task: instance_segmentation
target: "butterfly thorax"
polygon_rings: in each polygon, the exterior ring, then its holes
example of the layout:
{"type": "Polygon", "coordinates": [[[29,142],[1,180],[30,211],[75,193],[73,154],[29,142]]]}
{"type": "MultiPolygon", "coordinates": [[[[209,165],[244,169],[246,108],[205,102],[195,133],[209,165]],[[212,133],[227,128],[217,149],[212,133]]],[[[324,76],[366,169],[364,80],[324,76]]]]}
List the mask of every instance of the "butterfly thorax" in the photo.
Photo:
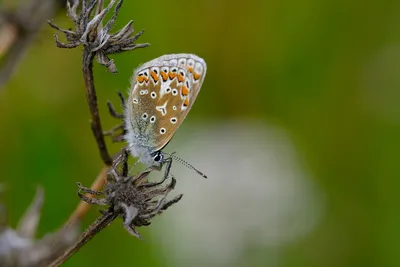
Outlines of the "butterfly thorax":
{"type": "Polygon", "coordinates": [[[127,120],[125,123],[126,125],[126,133],[124,137],[125,139],[128,143],[128,148],[133,157],[139,157],[139,161],[147,166],[158,166],[161,164],[158,162],[154,161],[154,156],[153,154],[156,150],[152,147],[142,145],[148,143],[148,140],[144,140],[145,136],[138,134],[138,130],[133,129],[133,127],[131,123],[127,120]]]}

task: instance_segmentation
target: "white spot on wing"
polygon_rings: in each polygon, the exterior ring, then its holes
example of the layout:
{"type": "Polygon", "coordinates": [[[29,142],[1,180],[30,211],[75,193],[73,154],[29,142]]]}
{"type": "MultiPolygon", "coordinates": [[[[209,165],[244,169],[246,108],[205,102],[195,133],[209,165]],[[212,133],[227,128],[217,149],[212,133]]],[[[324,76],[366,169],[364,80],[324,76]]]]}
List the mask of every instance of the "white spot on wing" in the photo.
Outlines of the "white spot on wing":
{"type": "Polygon", "coordinates": [[[183,111],[187,109],[187,105],[186,107],[183,103],[181,106],[181,110],[183,111]]]}
{"type": "Polygon", "coordinates": [[[162,98],[163,95],[167,93],[169,93],[165,91],[169,88],[170,88],[170,85],[172,81],[168,79],[166,79],[168,80],[164,82],[163,80],[162,82],[159,94],[160,94],[160,98],[162,98]]]}
{"type": "Polygon", "coordinates": [[[158,106],[157,105],[156,110],[160,111],[163,116],[165,116],[167,113],[166,106],[167,108],[167,102],[169,101],[166,101],[162,106],[158,106]]]}

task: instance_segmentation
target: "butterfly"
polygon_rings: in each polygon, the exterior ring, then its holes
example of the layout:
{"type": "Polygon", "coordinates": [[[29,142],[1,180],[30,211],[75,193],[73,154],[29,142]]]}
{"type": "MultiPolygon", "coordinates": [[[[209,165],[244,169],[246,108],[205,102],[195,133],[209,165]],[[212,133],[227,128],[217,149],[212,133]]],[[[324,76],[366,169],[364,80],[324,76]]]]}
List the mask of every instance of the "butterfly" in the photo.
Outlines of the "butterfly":
{"type": "Polygon", "coordinates": [[[128,100],[125,109],[125,121],[126,133],[124,137],[128,144],[128,148],[130,152],[134,157],[138,157],[140,162],[150,167],[161,168],[163,164],[172,158],[177,159],[188,167],[195,170],[204,177],[206,176],[184,161],[172,154],[168,159],[162,150],[168,144],[187,115],[193,105],[200,90],[206,74],[207,67],[205,61],[201,58],[193,54],[169,54],[154,59],[138,67],[135,71],[132,77],[128,100]]]}

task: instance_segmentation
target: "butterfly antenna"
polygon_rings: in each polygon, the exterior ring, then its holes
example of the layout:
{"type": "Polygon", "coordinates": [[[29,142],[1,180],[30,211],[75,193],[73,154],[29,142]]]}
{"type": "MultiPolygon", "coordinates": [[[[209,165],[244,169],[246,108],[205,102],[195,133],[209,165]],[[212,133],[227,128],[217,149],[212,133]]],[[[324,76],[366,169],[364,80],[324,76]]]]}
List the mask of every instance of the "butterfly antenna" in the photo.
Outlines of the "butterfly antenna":
{"type": "Polygon", "coordinates": [[[176,156],[172,153],[171,155],[170,153],[170,157],[175,160],[177,161],[188,168],[195,171],[204,178],[206,178],[208,177],[193,166],[187,162],[180,158],[176,156]]]}

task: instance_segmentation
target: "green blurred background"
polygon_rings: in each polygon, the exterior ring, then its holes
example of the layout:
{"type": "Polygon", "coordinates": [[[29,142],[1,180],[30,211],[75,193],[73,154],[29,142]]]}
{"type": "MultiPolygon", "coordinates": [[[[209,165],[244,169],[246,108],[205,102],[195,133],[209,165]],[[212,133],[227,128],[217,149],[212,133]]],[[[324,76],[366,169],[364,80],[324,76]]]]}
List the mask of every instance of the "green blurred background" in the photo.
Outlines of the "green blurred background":
{"type": "MultiPolygon", "coordinates": [[[[136,30],[146,29],[139,41],[152,43],[148,48],[114,56],[119,73],[115,76],[95,63],[95,81],[104,129],[110,128],[117,123],[107,115],[106,99],[118,104],[117,89],[126,92],[133,69],[141,63],[164,54],[184,52],[197,54],[207,60],[208,72],[201,93],[180,132],[190,132],[190,127],[184,125],[207,127],[207,123],[222,124],[228,121],[257,121],[283,129],[293,145],[300,164],[318,190],[324,208],[317,223],[304,235],[278,247],[249,245],[242,254],[240,266],[325,266],[400,266],[400,225],[399,198],[400,104],[400,1],[264,1],[258,0],[236,1],[217,0],[193,1],[124,1],[116,28],[120,28],[132,18],[136,30]]],[[[102,165],[89,125],[89,114],[85,99],[81,69],[81,49],[63,50],[55,47],[52,28],[44,27],[10,81],[0,92],[0,114],[1,182],[8,184],[5,201],[10,217],[10,224],[14,226],[33,197],[37,184],[44,187],[46,196],[40,228],[40,236],[57,229],[66,220],[77,204],[76,181],[90,185],[102,165]]],[[[162,218],[157,217],[151,227],[138,229],[147,241],[143,242],[129,236],[118,221],[101,233],[64,266],[178,266],[170,254],[162,253],[161,243],[155,241],[163,232],[155,232],[153,227],[162,228],[162,218]]],[[[63,10],[54,20],[59,26],[72,27],[63,10]]],[[[94,208],[83,222],[85,227],[99,215],[94,208]]],[[[201,179],[191,172],[186,172],[186,181],[201,179]]],[[[110,151],[115,152],[122,146],[109,144],[110,151]]],[[[194,261],[181,266],[206,266],[194,261]]],[[[207,174],[207,166],[200,163],[198,167],[207,174]]],[[[252,150],[239,155],[245,159],[252,150]]],[[[207,266],[227,266],[224,262],[207,266]]],[[[243,175],[229,179],[248,179],[243,175]]],[[[186,151],[181,157],[191,158],[186,151]]],[[[180,210],[180,203],[171,209],[180,210]]]]}

